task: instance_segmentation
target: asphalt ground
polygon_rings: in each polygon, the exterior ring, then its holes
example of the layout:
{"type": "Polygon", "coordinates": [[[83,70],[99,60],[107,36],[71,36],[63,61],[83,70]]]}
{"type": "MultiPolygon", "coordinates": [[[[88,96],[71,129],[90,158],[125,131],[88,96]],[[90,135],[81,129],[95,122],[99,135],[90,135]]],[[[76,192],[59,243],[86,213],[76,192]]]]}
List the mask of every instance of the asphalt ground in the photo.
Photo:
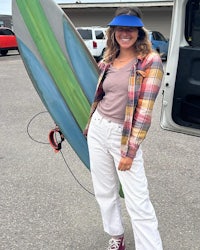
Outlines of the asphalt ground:
{"type": "MultiPolygon", "coordinates": [[[[4,57],[0,57],[0,250],[73,250],[77,249],[84,250],[104,250],[110,237],[103,232],[100,213],[94,197],[88,192],[93,192],[90,174],[77,157],[68,144],[64,141],[62,152],[67,162],[65,163],[60,152],[56,154],[48,144],[48,133],[54,127],[54,123],[50,117],[33,87],[18,53],[14,51],[4,57]]],[[[159,223],[159,228],[165,250],[195,250],[200,249],[200,149],[199,138],[187,135],[162,130],[159,125],[162,95],[160,90],[153,114],[153,122],[146,139],[143,144],[146,173],[148,180],[151,199],[156,211],[159,223]]],[[[129,218],[122,199],[122,210],[124,221],[127,250],[133,250],[133,236],[129,218]]]]}

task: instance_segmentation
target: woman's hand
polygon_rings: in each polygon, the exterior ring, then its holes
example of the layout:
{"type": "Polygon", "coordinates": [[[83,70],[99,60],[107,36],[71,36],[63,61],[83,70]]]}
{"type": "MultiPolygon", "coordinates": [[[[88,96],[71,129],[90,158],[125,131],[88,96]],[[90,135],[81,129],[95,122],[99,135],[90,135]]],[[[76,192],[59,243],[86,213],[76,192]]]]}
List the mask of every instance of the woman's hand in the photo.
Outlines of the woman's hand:
{"type": "Polygon", "coordinates": [[[123,171],[131,170],[129,169],[131,168],[133,161],[133,159],[129,157],[122,157],[119,164],[118,169],[118,170],[123,171]]]}

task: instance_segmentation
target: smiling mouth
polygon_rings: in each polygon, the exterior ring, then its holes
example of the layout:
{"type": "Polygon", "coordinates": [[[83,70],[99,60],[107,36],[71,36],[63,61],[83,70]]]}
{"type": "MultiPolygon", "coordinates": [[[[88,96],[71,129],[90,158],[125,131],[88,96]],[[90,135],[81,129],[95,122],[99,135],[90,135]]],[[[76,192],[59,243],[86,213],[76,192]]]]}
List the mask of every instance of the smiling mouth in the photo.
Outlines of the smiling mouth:
{"type": "Polygon", "coordinates": [[[121,38],[122,41],[130,41],[130,38],[121,38]]]}

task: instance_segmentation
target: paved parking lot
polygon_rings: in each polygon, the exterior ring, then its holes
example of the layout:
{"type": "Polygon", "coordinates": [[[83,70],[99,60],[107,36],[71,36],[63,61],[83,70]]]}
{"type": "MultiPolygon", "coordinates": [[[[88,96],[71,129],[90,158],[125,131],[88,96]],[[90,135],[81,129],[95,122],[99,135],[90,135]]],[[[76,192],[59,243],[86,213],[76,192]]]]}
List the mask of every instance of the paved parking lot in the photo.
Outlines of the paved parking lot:
{"type": "MultiPolygon", "coordinates": [[[[82,188],[71,174],[60,153],[55,154],[47,142],[48,133],[54,124],[45,109],[31,83],[18,53],[13,52],[5,57],[0,57],[0,198],[0,250],[73,250],[77,249],[84,250],[105,250],[109,237],[103,233],[99,210],[94,197],[82,188]],[[28,135],[27,130],[32,138],[41,143],[34,142],[28,135]],[[29,124],[30,120],[36,115],[35,119],[29,124]]],[[[162,97],[160,92],[154,112],[152,126],[146,139],[143,144],[143,148],[146,166],[146,171],[152,201],[156,210],[161,234],[165,250],[200,250],[200,147],[199,138],[162,130],[159,125],[162,97]]],[[[68,165],[80,183],[88,190],[92,192],[92,185],[89,171],[84,167],[65,141],[62,150],[68,165]]],[[[126,231],[127,250],[133,250],[133,239],[131,225],[122,199],[122,209],[126,231]]]]}

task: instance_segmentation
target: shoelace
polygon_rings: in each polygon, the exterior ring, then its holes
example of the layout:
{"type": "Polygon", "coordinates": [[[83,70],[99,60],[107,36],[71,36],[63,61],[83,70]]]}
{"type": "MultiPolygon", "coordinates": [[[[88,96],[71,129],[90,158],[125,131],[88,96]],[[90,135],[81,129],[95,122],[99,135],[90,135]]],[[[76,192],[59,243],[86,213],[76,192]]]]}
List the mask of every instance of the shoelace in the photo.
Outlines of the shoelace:
{"type": "Polygon", "coordinates": [[[122,239],[121,238],[117,239],[111,238],[109,241],[109,248],[108,246],[107,250],[118,250],[122,239]]]}

